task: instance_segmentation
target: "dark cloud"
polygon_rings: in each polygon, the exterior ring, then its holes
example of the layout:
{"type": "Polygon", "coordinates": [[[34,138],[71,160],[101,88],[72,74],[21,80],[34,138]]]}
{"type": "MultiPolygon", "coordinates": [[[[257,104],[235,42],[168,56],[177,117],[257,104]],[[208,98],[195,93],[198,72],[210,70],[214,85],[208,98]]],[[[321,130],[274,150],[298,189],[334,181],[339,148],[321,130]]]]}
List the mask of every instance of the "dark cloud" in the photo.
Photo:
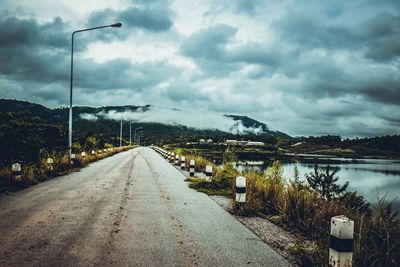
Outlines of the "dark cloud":
{"type": "Polygon", "coordinates": [[[208,75],[226,75],[233,71],[239,70],[243,65],[248,64],[262,65],[275,69],[285,60],[293,54],[280,47],[276,46],[267,46],[259,43],[251,42],[239,45],[232,48],[228,47],[237,31],[237,29],[225,24],[217,24],[205,29],[202,29],[185,39],[180,48],[182,54],[193,59],[208,75]]]}
{"type": "Polygon", "coordinates": [[[147,5],[143,7],[130,7],[126,9],[120,11],[116,11],[112,9],[106,9],[99,11],[93,12],[90,16],[88,25],[104,25],[104,23],[119,21],[123,23],[124,27],[140,28],[149,31],[156,32],[160,32],[169,30],[172,26],[173,22],[171,18],[171,12],[168,8],[160,6],[155,7],[147,5]]]}
{"type": "Polygon", "coordinates": [[[318,48],[333,50],[345,49],[346,50],[365,50],[365,56],[376,61],[388,61],[397,59],[400,55],[400,14],[395,15],[387,12],[382,12],[353,26],[342,23],[334,23],[330,21],[323,20],[317,17],[311,16],[305,13],[289,11],[286,15],[281,18],[274,23],[274,30],[283,39],[303,49],[318,48]]]}
{"type": "Polygon", "coordinates": [[[141,91],[149,87],[154,86],[163,81],[179,73],[179,69],[164,62],[133,64],[129,61],[125,59],[116,59],[107,61],[101,64],[96,63],[91,60],[80,60],[76,62],[75,73],[75,86],[86,88],[92,88],[100,90],[105,90],[121,88],[127,88],[137,91],[141,91]]]}
{"type": "MultiPolygon", "coordinates": [[[[0,20],[0,66],[0,75],[2,79],[7,79],[12,85],[7,88],[18,88],[23,91],[25,95],[48,102],[58,99],[60,104],[64,102],[61,98],[64,94],[59,94],[60,86],[68,88],[70,73],[70,44],[71,32],[66,32],[66,25],[60,18],[56,18],[50,22],[41,24],[33,19],[20,19],[16,17],[7,17],[0,20]],[[53,89],[49,88],[51,84],[53,89]]],[[[90,40],[87,36],[80,35],[75,37],[74,82],[74,88],[85,88],[89,90],[106,90],[126,89],[139,92],[170,78],[180,72],[179,68],[162,61],[138,63],[133,64],[129,59],[116,59],[107,61],[103,63],[98,63],[90,59],[81,58],[77,52],[82,51],[90,40]]],[[[4,82],[1,86],[4,93],[8,83],[4,82]]],[[[15,96],[7,89],[8,95],[15,96]]]]}
{"type": "Polygon", "coordinates": [[[393,15],[386,12],[378,14],[374,17],[366,22],[363,26],[367,29],[365,33],[365,39],[368,40],[367,44],[368,48],[365,56],[376,61],[388,61],[400,58],[400,13],[397,15],[393,15]]]}
{"type": "Polygon", "coordinates": [[[218,24],[210,27],[206,29],[203,29],[195,33],[190,36],[182,43],[181,48],[183,55],[196,59],[215,60],[224,59],[225,55],[225,46],[234,35],[238,29],[225,24],[218,24]]]}
{"type": "Polygon", "coordinates": [[[34,19],[19,19],[16,17],[6,17],[1,20],[0,27],[0,47],[19,46],[25,46],[39,45],[43,47],[60,48],[65,49],[69,44],[67,41],[68,37],[64,34],[65,28],[65,24],[61,18],[54,18],[52,22],[39,25],[34,19]]]}

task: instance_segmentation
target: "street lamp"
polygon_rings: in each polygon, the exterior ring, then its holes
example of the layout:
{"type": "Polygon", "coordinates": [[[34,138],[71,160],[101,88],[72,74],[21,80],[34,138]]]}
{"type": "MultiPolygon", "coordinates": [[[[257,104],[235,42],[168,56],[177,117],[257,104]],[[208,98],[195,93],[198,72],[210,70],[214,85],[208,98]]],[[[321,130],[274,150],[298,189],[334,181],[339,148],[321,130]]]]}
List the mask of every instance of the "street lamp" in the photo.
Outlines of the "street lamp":
{"type": "Polygon", "coordinates": [[[134,143],[137,144],[137,130],[141,130],[143,128],[141,127],[137,127],[136,129],[135,127],[134,134],[134,143]]]}
{"type": "Polygon", "coordinates": [[[69,118],[69,133],[68,140],[69,160],[71,164],[72,146],[72,109],[73,89],[73,62],[74,42],[74,36],[76,33],[93,30],[110,27],[120,28],[123,24],[119,22],[113,24],[102,26],[78,30],[73,32],[71,38],[71,61],[70,82],[70,97],[69,118]]]}
{"type": "Polygon", "coordinates": [[[132,133],[132,129],[131,125],[132,127],[132,122],[130,122],[130,130],[129,134],[130,132],[129,137],[129,144],[131,147],[132,139],[131,141],[132,133]]]}
{"type": "Polygon", "coordinates": [[[122,115],[121,115],[120,130],[120,147],[122,147],[122,115]]]}

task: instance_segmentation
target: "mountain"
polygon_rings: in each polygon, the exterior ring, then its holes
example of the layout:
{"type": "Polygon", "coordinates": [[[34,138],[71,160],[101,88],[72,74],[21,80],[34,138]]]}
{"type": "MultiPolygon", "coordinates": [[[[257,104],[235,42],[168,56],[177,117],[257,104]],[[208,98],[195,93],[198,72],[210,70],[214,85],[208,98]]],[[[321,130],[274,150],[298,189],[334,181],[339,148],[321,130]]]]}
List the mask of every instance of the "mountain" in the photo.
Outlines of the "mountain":
{"type": "Polygon", "coordinates": [[[253,119],[246,116],[234,115],[230,115],[226,114],[223,116],[233,119],[236,123],[230,128],[231,132],[235,133],[240,133],[240,126],[244,126],[245,128],[244,133],[249,134],[257,134],[268,135],[276,137],[292,138],[290,136],[282,132],[278,131],[274,131],[270,130],[266,124],[253,119]]]}
{"type": "MultiPolygon", "coordinates": [[[[69,109],[65,107],[50,109],[42,105],[24,101],[5,99],[0,99],[0,156],[0,165],[8,164],[10,160],[21,160],[35,162],[43,151],[64,151],[67,146],[67,134],[69,109]]],[[[230,115],[225,115],[232,123],[231,132],[215,129],[201,129],[182,125],[178,122],[166,124],[160,121],[150,122],[143,122],[138,119],[123,120],[123,136],[125,144],[129,143],[130,129],[132,129],[132,136],[135,128],[142,127],[144,134],[144,142],[149,143],[183,143],[197,141],[202,138],[206,139],[210,138],[215,141],[222,142],[227,139],[237,139],[261,141],[271,143],[276,143],[275,137],[291,138],[286,134],[269,130],[266,124],[257,121],[246,116],[230,115]]],[[[118,115],[121,111],[130,114],[147,114],[155,107],[148,105],[142,106],[125,105],[127,106],[84,107],[73,107],[73,140],[77,146],[86,146],[88,138],[92,136],[96,137],[98,147],[103,147],[107,142],[115,146],[119,145],[120,123],[118,115]]],[[[174,112],[183,112],[173,108],[174,112]]],[[[211,125],[217,128],[218,125],[211,125]]]]}

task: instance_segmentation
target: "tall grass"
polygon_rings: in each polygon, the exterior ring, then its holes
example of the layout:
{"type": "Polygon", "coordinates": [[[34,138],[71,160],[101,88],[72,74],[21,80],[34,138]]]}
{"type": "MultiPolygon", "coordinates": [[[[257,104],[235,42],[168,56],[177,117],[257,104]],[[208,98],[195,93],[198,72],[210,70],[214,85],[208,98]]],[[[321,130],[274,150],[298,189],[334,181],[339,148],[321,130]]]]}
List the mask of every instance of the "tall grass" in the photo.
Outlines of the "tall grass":
{"type": "MultiPolygon", "coordinates": [[[[250,171],[239,173],[232,164],[224,163],[223,167],[217,169],[211,183],[201,179],[191,179],[191,187],[208,194],[221,194],[233,197],[235,178],[239,175],[246,176],[246,203],[235,206],[235,212],[242,215],[252,215],[256,214],[271,215],[279,218],[277,222],[291,228],[304,238],[312,241],[310,245],[296,245],[296,253],[300,253],[303,266],[328,266],[330,220],[333,216],[344,215],[355,221],[354,246],[354,266],[398,266],[400,259],[400,222],[399,218],[392,208],[392,203],[386,201],[385,197],[379,198],[377,203],[371,211],[371,205],[361,196],[355,192],[344,192],[329,198],[324,197],[321,193],[300,180],[296,171],[292,180],[288,183],[283,176],[282,166],[276,162],[264,172],[250,171]]],[[[203,170],[208,163],[206,159],[198,155],[188,155],[187,160],[195,159],[199,170],[203,170]]]]}
{"type": "Polygon", "coordinates": [[[21,179],[16,180],[12,175],[11,166],[2,168],[0,168],[0,193],[14,191],[27,187],[52,178],[53,177],[67,173],[72,170],[85,166],[89,163],[95,161],[108,157],[122,151],[132,148],[132,146],[126,146],[109,151],[105,151],[100,154],[98,153],[93,155],[87,151],[86,157],[82,158],[79,152],[77,153],[73,165],[70,165],[68,155],[63,153],[43,153],[38,163],[28,163],[22,164],[21,179]],[[49,157],[53,159],[53,164],[47,164],[47,158],[49,157]]]}

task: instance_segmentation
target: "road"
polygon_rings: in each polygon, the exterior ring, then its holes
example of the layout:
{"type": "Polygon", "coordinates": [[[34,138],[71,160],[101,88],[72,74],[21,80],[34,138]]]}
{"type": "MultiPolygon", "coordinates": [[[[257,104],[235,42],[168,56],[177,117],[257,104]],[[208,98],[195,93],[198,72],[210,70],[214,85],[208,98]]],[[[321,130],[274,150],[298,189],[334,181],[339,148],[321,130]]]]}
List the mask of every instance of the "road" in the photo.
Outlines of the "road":
{"type": "Polygon", "coordinates": [[[188,188],[184,175],[150,148],[142,147],[121,153],[94,163],[79,171],[47,181],[9,196],[0,196],[0,266],[202,266],[289,266],[288,262],[207,196],[188,188]]]}

